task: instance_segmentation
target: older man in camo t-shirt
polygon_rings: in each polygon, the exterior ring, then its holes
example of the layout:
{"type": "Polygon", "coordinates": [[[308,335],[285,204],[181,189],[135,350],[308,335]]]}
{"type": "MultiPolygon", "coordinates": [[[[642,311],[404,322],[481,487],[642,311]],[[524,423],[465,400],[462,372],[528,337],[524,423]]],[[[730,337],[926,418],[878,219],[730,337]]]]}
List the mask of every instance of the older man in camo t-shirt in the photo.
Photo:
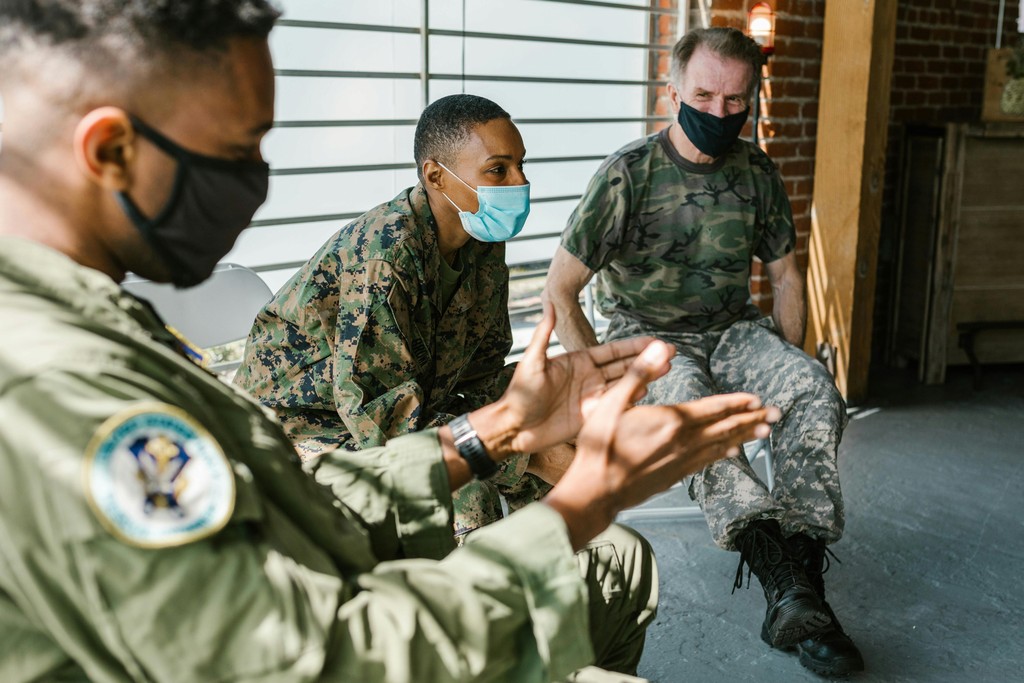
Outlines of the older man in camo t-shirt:
{"type": "Polygon", "coordinates": [[[597,305],[610,320],[607,339],[652,335],[674,343],[679,351],[669,374],[651,386],[648,402],[670,403],[728,391],[749,390],[784,411],[772,437],[776,465],[771,492],[741,455],[715,464],[691,478],[688,492],[702,507],[716,545],[741,552],[737,586],[745,562],[761,581],[768,605],[761,635],[771,646],[797,650],[802,664],[822,674],[842,675],[863,669],[862,657],[825,600],[822,577],[826,545],[841,538],[844,520],[836,451],[846,419],[843,401],[827,371],[801,351],[805,332],[806,308],[803,279],[795,258],[796,237],[789,203],[776,165],[757,146],[737,138],[745,123],[763,58],[757,44],[733,28],[694,30],[675,45],[669,93],[679,116],[670,128],[628,144],[604,161],[570,219],[551,267],[545,297],[557,307],[559,340],[570,350],[597,344],[596,334],[578,307],[578,294],[596,273],[597,305]],[[771,318],[762,317],[748,295],[751,260],[756,256],[764,263],[776,300],[771,318]]]}

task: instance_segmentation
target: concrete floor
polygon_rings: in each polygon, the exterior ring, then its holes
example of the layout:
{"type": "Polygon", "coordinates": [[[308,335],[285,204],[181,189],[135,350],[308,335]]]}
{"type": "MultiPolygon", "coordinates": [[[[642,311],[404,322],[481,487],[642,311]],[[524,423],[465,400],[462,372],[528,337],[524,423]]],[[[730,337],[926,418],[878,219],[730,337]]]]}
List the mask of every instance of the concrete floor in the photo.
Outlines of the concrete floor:
{"type": "MultiPolygon", "coordinates": [[[[946,385],[925,388],[908,376],[890,372],[872,384],[874,396],[858,408],[840,446],[840,465],[847,511],[846,536],[832,548],[843,564],[834,564],[825,577],[830,601],[846,629],[861,648],[868,670],[855,681],[914,682],[1024,680],[1024,379],[1024,366],[986,367],[984,388],[974,391],[967,369],[951,368],[946,385]]],[[[650,631],[639,673],[655,683],[822,680],[800,666],[795,656],[767,648],[758,637],[765,602],[755,577],[750,588],[730,595],[738,556],[714,548],[703,521],[628,521],[650,539],[658,554],[661,577],[661,609],[650,631]]],[[[652,504],[657,506],[690,503],[679,488],[652,504]]]]}

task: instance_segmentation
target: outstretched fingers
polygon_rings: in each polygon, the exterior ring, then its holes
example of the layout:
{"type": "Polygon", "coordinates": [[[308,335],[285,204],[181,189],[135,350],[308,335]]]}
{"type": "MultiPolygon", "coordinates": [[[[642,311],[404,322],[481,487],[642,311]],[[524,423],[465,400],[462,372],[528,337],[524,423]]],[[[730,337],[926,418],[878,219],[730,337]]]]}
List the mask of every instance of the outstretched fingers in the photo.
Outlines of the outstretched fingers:
{"type": "Polygon", "coordinates": [[[636,360],[645,350],[655,344],[662,350],[657,352],[657,357],[655,361],[648,360],[645,370],[647,378],[641,387],[633,394],[632,401],[638,401],[646,391],[646,384],[663,376],[669,371],[671,358],[676,354],[674,346],[646,337],[638,337],[604,344],[593,349],[592,360],[598,367],[607,386],[611,386],[627,373],[636,360]]]}
{"type": "Polygon", "coordinates": [[[705,425],[701,431],[704,440],[710,444],[718,444],[737,445],[759,438],[766,438],[770,433],[770,426],[777,418],[778,409],[769,407],[731,415],[712,422],[705,425]]]}
{"type": "Polygon", "coordinates": [[[522,363],[532,368],[541,368],[545,367],[550,338],[555,326],[556,316],[553,305],[544,301],[542,319],[536,326],[529,343],[523,354],[522,363]]]}
{"type": "Polygon", "coordinates": [[[710,396],[687,402],[676,404],[675,407],[686,421],[692,425],[713,423],[735,414],[762,409],[762,404],[759,398],[752,394],[746,393],[731,393],[710,396]]]}
{"type": "Polygon", "coordinates": [[[606,362],[598,368],[602,375],[604,386],[601,390],[583,398],[581,407],[584,416],[589,417],[602,392],[619,385],[623,378],[633,378],[624,385],[630,393],[622,394],[629,405],[638,401],[647,393],[647,384],[665,375],[670,367],[670,360],[675,354],[675,346],[647,337],[639,337],[619,341],[597,347],[587,351],[603,350],[599,358],[606,362]]]}
{"type": "Polygon", "coordinates": [[[658,377],[674,352],[673,346],[652,340],[632,362],[625,366],[618,380],[598,398],[587,404],[585,411],[587,423],[581,433],[581,437],[599,434],[602,441],[610,444],[614,434],[615,427],[621,414],[631,406],[637,395],[645,391],[647,383],[658,377]]]}
{"type": "Polygon", "coordinates": [[[742,443],[767,436],[770,430],[769,423],[774,420],[777,408],[760,408],[755,410],[731,415],[687,429],[684,441],[678,444],[681,448],[672,450],[673,456],[652,459],[643,470],[645,478],[657,482],[675,482],[703,469],[719,459],[738,456],[742,443]]]}

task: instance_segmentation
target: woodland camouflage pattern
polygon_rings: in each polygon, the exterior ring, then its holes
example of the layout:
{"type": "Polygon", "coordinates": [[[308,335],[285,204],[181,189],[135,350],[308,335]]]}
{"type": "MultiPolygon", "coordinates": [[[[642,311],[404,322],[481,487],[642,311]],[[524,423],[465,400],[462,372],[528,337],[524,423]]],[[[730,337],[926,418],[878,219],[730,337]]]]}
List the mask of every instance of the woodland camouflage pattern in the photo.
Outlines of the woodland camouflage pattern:
{"type": "MultiPolygon", "coordinates": [[[[446,311],[442,307],[436,227],[424,190],[419,184],[361,216],[334,235],[256,317],[235,381],[276,413],[305,460],[335,446],[355,450],[382,445],[398,435],[444,425],[458,415],[497,400],[506,387],[515,367],[504,364],[513,340],[507,311],[508,279],[504,244],[470,240],[462,249],[463,277],[446,311]]],[[[539,496],[543,486],[525,473],[526,455],[507,459],[492,480],[465,485],[454,495],[457,535],[502,518],[498,491],[505,493],[514,509],[539,496]]]]}
{"type": "Polygon", "coordinates": [[[627,145],[606,159],[592,180],[562,235],[561,246],[596,273],[596,303],[607,318],[617,313],[668,331],[687,332],[722,329],[736,321],[760,316],[749,297],[750,262],[753,256],[770,263],[795,249],[796,239],[789,203],[776,166],[757,146],[742,140],[714,164],[699,166],[682,158],[669,141],[666,130],[627,145]]]}
{"type": "Polygon", "coordinates": [[[827,370],[778,335],[771,320],[763,318],[748,296],[751,257],[771,263],[794,250],[796,239],[788,198],[774,162],[756,146],[742,139],[714,164],[696,165],[679,156],[664,130],[623,147],[602,164],[563,233],[562,246],[597,274],[597,302],[610,321],[605,340],[650,334],[675,345],[678,353],[668,374],[651,384],[645,403],[672,404],[722,392],[747,391],[780,408],[783,418],[773,427],[774,489],[770,493],[743,456],[717,462],[691,478],[689,495],[701,505],[717,546],[735,550],[733,538],[748,522],[760,518],[777,518],[786,536],[800,531],[832,543],[843,534],[844,516],[837,464],[837,446],[846,421],[844,402],[827,370]]]}

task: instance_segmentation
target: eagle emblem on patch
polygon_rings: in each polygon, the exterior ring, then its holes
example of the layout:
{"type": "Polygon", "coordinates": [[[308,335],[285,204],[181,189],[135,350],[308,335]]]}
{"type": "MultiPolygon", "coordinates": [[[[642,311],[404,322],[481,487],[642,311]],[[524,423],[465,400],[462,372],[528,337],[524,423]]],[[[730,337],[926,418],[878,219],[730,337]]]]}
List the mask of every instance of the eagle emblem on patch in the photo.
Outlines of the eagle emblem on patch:
{"type": "Polygon", "coordinates": [[[124,542],[143,547],[167,547],[185,544],[216,533],[227,523],[234,509],[235,485],[232,469],[220,446],[212,436],[186,412],[168,404],[152,403],[138,406],[113,416],[101,426],[87,448],[85,460],[85,490],[90,505],[100,521],[109,531],[124,542]]]}

